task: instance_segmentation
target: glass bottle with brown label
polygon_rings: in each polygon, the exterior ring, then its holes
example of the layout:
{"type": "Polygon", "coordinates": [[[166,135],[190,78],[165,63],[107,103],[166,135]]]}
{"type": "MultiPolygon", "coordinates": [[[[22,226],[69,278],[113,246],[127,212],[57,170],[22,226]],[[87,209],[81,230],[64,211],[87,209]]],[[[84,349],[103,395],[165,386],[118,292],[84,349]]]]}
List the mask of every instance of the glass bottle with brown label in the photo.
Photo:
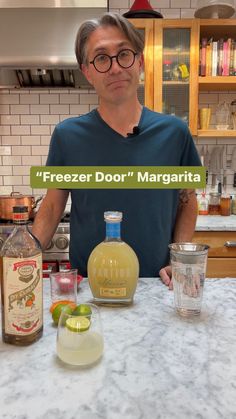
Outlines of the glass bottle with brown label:
{"type": "Polygon", "coordinates": [[[1,288],[2,310],[2,336],[4,342],[17,345],[28,345],[36,341],[41,337],[43,330],[43,297],[42,274],[42,253],[40,245],[36,238],[28,231],[28,207],[22,206],[17,206],[13,208],[13,220],[15,228],[2,247],[0,255],[0,276],[1,288]]]}
{"type": "Polygon", "coordinates": [[[96,246],[89,257],[88,264],[88,275],[89,283],[95,302],[112,305],[127,305],[132,303],[137,284],[139,273],[139,264],[137,256],[131,247],[120,238],[120,224],[122,220],[122,212],[110,211],[104,213],[104,217],[106,224],[106,237],[104,241],[96,246]]]}

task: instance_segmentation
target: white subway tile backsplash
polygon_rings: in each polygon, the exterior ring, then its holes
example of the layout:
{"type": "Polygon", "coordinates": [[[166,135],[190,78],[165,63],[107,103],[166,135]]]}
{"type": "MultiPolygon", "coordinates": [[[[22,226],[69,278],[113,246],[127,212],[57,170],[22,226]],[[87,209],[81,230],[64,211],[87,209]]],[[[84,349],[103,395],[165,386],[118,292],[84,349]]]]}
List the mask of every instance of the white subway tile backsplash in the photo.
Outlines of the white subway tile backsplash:
{"type": "MultiPolygon", "coordinates": [[[[4,156],[2,157],[3,163],[3,165],[13,165],[11,166],[17,165],[21,165],[22,163],[24,164],[22,160],[22,157],[20,156],[4,156]]],[[[29,161],[29,157],[27,157],[27,161],[29,161]]]]}
{"type": "Polygon", "coordinates": [[[20,186],[19,184],[17,185],[16,183],[16,186],[13,186],[13,190],[14,192],[18,192],[22,194],[27,194],[25,195],[30,194],[30,195],[32,194],[32,190],[30,186],[20,186]]]}
{"type": "Polygon", "coordinates": [[[171,9],[161,8],[161,10],[160,10],[164,18],[172,19],[176,18],[180,18],[180,9],[171,9]]]}
{"type": "Polygon", "coordinates": [[[12,175],[12,166],[3,166],[1,167],[0,168],[0,175],[12,175]]]}
{"type": "Polygon", "coordinates": [[[12,155],[18,155],[22,156],[27,155],[31,155],[31,148],[30,146],[26,146],[22,145],[23,146],[12,146],[12,155]]]}
{"type": "Polygon", "coordinates": [[[40,116],[38,115],[21,115],[20,117],[20,121],[21,125],[38,125],[40,122],[40,116]]]}
{"type": "Polygon", "coordinates": [[[194,11],[193,9],[189,9],[185,8],[187,9],[181,9],[181,19],[192,18],[194,18],[194,11]]]}
{"type": "Polygon", "coordinates": [[[9,146],[0,146],[0,155],[6,156],[11,155],[11,147],[9,146]]]}
{"type": "MultiPolygon", "coordinates": [[[[13,175],[25,175],[29,176],[30,174],[30,167],[32,166],[23,165],[25,166],[17,166],[13,167],[13,175]]],[[[28,163],[29,165],[29,160],[28,163]]]]}
{"type": "Polygon", "coordinates": [[[21,144],[24,145],[36,145],[40,144],[40,136],[38,135],[30,135],[28,136],[22,136],[21,139],[21,144]]]}
{"type": "MultiPolygon", "coordinates": [[[[41,115],[40,117],[40,121],[41,125],[46,125],[57,124],[60,120],[59,115],[41,115]]],[[[68,119],[68,114],[67,117],[68,119]]]]}
{"type": "Polygon", "coordinates": [[[45,155],[45,157],[48,153],[48,147],[46,146],[32,146],[32,155],[41,155],[39,156],[45,155]]]}
{"type": "Polygon", "coordinates": [[[8,104],[19,104],[19,93],[18,95],[14,95],[14,96],[8,93],[9,94],[0,94],[0,103],[1,105],[8,104]]]}
{"type": "Polygon", "coordinates": [[[48,94],[40,95],[40,104],[59,104],[59,94],[49,93],[51,94],[48,94]]]}
{"type": "Polygon", "coordinates": [[[50,134],[50,127],[47,125],[35,125],[31,126],[31,134],[36,135],[45,135],[50,134]]]}
{"type": "Polygon", "coordinates": [[[20,98],[20,104],[39,104],[39,94],[24,94],[26,95],[21,95],[20,98]]]}
{"type": "Polygon", "coordinates": [[[171,8],[189,8],[191,7],[190,0],[171,0],[171,5],[170,3],[171,8]]]}
{"type": "Polygon", "coordinates": [[[30,126],[24,125],[18,125],[14,126],[14,124],[11,128],[11,134],[14,135],[29,135],[30,133],[30,126]]]}
{"type": "Polygon", "coordinates": [[[41,165],[44,166],[46,165],[47,156],[45,155],[46,156],[41,156],[41,165]]]}
{"type": "Polygon", "coordinates": [[[4,184],[1,188],[1,195],[10,195],[13,190],[13,187],[11,186],[4,186],[4,184]]]}
{"type": "Polygon", "coordinates": [[[66,104],[62,105],[50,105],[50,114],[59,114],[57,115],[64,114],[69,114],[69,104],[66,104]]]}
{"type": "Polygon", "coordinates": [[[8,105],[1,105],[0,103],[0,115],[9,114],[10,112],[10,106],[8,105]]]}
{"type": "Polygon", "coordinates": [[[96,94],[80,94],[80,104],[98,104],[98,95],[96,94]]]}
{"type": "MultiPolygon", "coordinates": [[[[154,9],[158,9],[159,10],[161,8],[170,8],[170,0],[152,0],[151,3],[151,4],[154,9]]],[[[131,0],[131,4],[132,2],[132,0],[131,0]]]]}
{"type": "Polygon", "coordinates": [[[0,135],[10,135],[10,126],[4,125],[1,126],[0,124],[0,135]]]}
{"type": "Polygon", "coordinates": [[[18,185],[22,185],[22,176],[3,176],[3,183],[5,186],[18,185]]]}
{"type": "Polygon", "coordinates": [[[41,138],[40,142],[42,146],[43,145],[49,145],[50,143],[51,137],[50,135],[46,136],[48,135],[42,135],[41,138]]]}
{"type": "Polygon", "coordinates": [[[25,185],[29,186],[30,184],[30,176],[22,176],[22,184],[25,185]]]}
{"type": "Polygon", "coordinates": [[[28,156],[22,156],[22,165],[28,165],[30,164],[32,166],[40,166],[41,164],[41,157],[39,156],[32,156],[31,155],[30,160],[28,156]]]}
{"type": "Polygon", "coordinates": [[[75,114],[80,115],[85,113],[89,111],[89,105],[85,104],[87,105],[81,105],[77,104],[79,105],[70,105],[70,114],[75,114]]]}
{"type": "Polygon", "coordinates": [[[112,8],[118,8],[116,9],[125,8],[129,8],[129,0],[111,0],[109,3],[109,7],[112,8]]]}
{"type": "Polygon", "coordinates": [[[30,113],[33,114],[41,115],[42,114],[47,114],[51,113],[49,111],[49,105],[47,104],[43,105],[30,105],[30,113]]]}
{"type": "Polygon", "coordinates": [[[2,136],[2,145],[20,145],[20,136],[15,135],[15,136],[13,135],[9,135],[11,136],[2,136]]]}
{"type": "Polygon", "coordinates": [[[0,120],[1,118],[1,125],[19,125],[20,123],[20,119],[19,115],[1,115],[0,120]]]}
{"type": "Polygon", "coordinates": [[[19,114],[29,114],[29,108],[30,110],[29,106],[31,105],[10,105],[10,114],[16,115],[19,114]]]}
{"type": "Polygon", "coordinates": [[[79,102],[79,95],[77,94],[73,94],[69,93],[71,94],[60,94],[60,104],[78,104],[79,102]]]}

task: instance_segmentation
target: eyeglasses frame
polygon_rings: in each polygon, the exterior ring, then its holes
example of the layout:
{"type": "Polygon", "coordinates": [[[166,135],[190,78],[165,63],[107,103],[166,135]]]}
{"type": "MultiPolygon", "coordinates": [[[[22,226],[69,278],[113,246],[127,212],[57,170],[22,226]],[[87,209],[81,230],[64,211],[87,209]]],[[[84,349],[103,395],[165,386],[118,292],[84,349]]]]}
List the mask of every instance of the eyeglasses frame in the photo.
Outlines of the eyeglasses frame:
{"type": "Polygon", "coordinates": [[[111,56],[105,53],[104,54],[102,53],[97,54],[92,61],[89,62],[89,64],[93,64],[94,67],[97,72],[101,73],[105,73],[107,72],[111,69],[113,61],[111,61],[115,58],[118,65],[122,68],[126,69],[132,67],[135,61],[135,59],[138,54],[138,53],[133,51],[132,49],[126,48],[121,50],[120,50],[118,54],[111,56]],[[97,57],[101,55],[104,55],[108,57],[109,57],[110,61],[110,65],[108,69],[105,71],[101,71],[96,68],[95,63],[94,63],[97,57]],[[124,51],[131,51],[133,54],[133,60],[132,64],[131,64],[127,67],[122,66],[119,62],[118,59],[119,54],[123,52],[124,51]]]}

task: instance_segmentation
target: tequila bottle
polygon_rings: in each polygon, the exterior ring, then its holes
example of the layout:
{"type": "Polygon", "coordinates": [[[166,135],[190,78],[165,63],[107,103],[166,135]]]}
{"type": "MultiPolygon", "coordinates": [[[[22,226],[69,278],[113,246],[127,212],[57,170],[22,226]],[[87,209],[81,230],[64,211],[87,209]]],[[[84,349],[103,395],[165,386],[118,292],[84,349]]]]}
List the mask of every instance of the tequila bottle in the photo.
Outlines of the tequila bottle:
{"type": "Polygon", "coordinates": [[[127,305],[132,303],[137,284],[139,273],[139,264],[137,256],[131,247],[120,238],[120,224],[122,220],[122,212],[117,212],[109,211],[104,213],[104,217],[106,224],[106,237],[104,241],[96,246],[89,257],[88,264],[88,277],[89,283],[95,302],[100,303],[116,305],[116,304],[127,305]]]}
{"type": "Polygon", "coordinates": [[[0,276],[1,288],[2,310],[2,336],[4,342],[19,345],[28,345],[39,339],[42,334],[43,328],[42,267],[42,251],[39,243],[29,231],[27,226],[28,220],[28,207],[22,206],[17,206],[13,208],[13,220],[15,228],[2,247],[0,255],[0,276]]]}

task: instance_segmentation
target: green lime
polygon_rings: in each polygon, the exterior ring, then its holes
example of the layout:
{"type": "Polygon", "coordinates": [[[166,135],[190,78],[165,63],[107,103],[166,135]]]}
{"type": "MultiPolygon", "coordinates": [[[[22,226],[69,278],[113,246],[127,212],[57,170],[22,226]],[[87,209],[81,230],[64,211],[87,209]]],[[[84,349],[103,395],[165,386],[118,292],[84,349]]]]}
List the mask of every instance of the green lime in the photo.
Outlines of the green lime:
{"type": "Polygon", "coordinates": [[[55,324],[57,325],[59,321],[59,320],[62,310],[66,313],[71,315],[74,309],[74,304],[68,304],[66,305],[62,303],[59,303],[54,309],[52,313],[52,318],[55,324]]]}
{"type": "Polygon", "coordinates": [[[78,305],[75,309],[74,308],[73,315],[83,316],[87,316],[86,317],[90,318],[90,317],[92,313],[92,311],[90,306],[86,304],[82,304],[78,305]]]}
{"type": "Polygon", "coordinates": [[[89,329],[90,325],[90,322],[88,318],[83,316],[78,316],[74,317],[71,317],[66,320],[66,326],[70,331],[75,332],[83,332],[89,329]]]}

